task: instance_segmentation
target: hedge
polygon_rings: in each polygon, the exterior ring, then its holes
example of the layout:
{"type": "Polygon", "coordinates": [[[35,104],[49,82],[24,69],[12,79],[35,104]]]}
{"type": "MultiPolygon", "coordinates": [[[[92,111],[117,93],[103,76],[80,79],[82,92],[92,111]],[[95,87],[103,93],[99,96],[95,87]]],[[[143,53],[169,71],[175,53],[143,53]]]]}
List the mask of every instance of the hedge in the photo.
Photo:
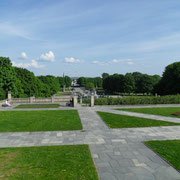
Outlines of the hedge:
{"type": "MultiPolygon", "coordinates": [[[[114,98],[110,97],[104,98],[96,98],[95,101],[95,105],[130,105],[147,104],[179,104],[180,102],[180,95],[170,95],[168,96],[160,96],[156,97],[156,96],[136,97],[124,97],[114,98]]],[[[83,103],[87,104],[90,103],[90,99],[83,99],[83,103]]]]}

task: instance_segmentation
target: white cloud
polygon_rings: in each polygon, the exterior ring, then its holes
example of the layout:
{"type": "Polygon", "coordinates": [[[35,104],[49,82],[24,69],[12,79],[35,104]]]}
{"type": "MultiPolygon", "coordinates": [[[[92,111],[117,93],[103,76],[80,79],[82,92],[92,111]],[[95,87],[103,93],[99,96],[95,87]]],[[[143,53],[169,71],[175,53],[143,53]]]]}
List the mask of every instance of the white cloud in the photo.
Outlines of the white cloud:
{"type": "Polygon", "coordinates": [[[20,59],[24,59],[24,60],[28,58],[27,54],[24,52],[22,52],[20,57],[18,58],[20,59]]]}
{"type": "Polygon", "coordinates": [[[49,52],[41,55],[39,59],[44,61],[48,61],[53,62],[55,61],[55,56],[53,52],[51,51],[49,51],[49,52]]]}
{"type": "Polygon", "coordinates": [[[103,66],[109,65],[109,63],[108,62],[96,61],[92,61],[92,64],[95,64],[103,66]]]}
{"type": "Polygon", "coordinates": [[[135,64],[131,61],[128,61],[127,64],[131,65],[135,64]]]}
{"type": "Polygon", "coordinates": [[[65,63],[81,63],[82,61],[78,59],[76,59],[72,57],[70,58],[66,57],[65,59],[65,63]]]}
{"type": "Polygon", "coordinates": [[[124,63],[130,65],[134,64],[132,59],[114,59],[112,60],[107,62],[99,61],[92,61],[92,64],[100,65],[101,66],[105,66],[119,63],[124,63]]]}
{"type": "Polygon", "coordinates": [[[35,60],[32,60],[31,63],[17,63],[13,61],[13,63],[12,61],[13,66],[24,68],[30,68],[30,67],[39,69],[40,68],[44,68],[44,65],[37,64],[39,63],[35,60]]]}
{"type": "Polygon", "coordinates": [[[119,63],[123,63],[121,62],[126,63],[129,65],[130,65],[134,64],[132,60],[133,59],[114,59],[108,63],[112,63],[110,64],[119,63]]]}

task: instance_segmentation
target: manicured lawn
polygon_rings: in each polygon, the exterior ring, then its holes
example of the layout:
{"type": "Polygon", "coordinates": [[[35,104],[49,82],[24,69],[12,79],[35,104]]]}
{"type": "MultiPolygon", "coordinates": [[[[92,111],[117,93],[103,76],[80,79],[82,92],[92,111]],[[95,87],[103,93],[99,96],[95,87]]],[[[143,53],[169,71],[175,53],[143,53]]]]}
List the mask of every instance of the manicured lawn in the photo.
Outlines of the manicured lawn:
{"type": "Polygon", "coordinates": [[[21,179],[25,180],[29,179],[44,180],[56,179],[61,180],[98,180],[98,176],[91,156],[90,151],[87,145],[71,145],[66,146],[33,147],[15,148],[0,148],[0,179],[21,179]]]}
{"type": "Polygon", "coordinates": [[[148,141],[144,143],[147,145],[151,148],[156,152],[170,163],[179,170],[180,170],[180,140],[165,140],[161,141],[148,141]]]}
{"type": "Polygon", "coordinates": [[[180,107],[156,107],[154,108],[119,108],[116,110],[126,111],[135,112],[149,114],[160,115],[165,116],[176,117],[180,118],[180,116],[176,116],[171,114],[175,112],[180,112],[180,107]]]}
{"type": "Polygon", "coordinates": [[[156,120],[147,119],[143,118],[135,117],[128,116],[116,114],[104,112],[98,112],[98,113],[100,116],[106,123],[110,128],[127,128],[144,127],[162,126],[169,126],[180,125],[180,123],[176,123],[164,121],[156,120]]]}
{"type": "Polygon", "coordinates": [[[61,106],[58,104],[21,104],[17,106],[13,109],[17,109],[32,108],[57,108],[61,106]]]}
{"type": "Polygon", "coordinates": [[[0,132],[7,132],[28,131],[50,131],[69,130],[78,130],[82,129],[82,126],[79,115],[77,111],[78,110],[46,110],[44,111],[0,111],[0,132]]]}

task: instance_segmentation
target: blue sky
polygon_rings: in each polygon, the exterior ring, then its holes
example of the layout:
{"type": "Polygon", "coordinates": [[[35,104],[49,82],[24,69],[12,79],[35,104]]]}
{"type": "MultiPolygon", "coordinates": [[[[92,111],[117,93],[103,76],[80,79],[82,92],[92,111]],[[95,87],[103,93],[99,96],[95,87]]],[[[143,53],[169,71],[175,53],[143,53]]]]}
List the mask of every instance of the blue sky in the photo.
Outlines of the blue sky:
{"type": "Polygon", "coordinates": [[[43,75],[50,74],[61,77],[63,73],[70,76],[100,76],[104,71],[111,74],[118,73],[124,74],[127,72],[133,72],[137,71],[149,74],[157,74],[161,75],[167,65],[180,59],[180,0],[97,0],[43,0],[39,1],[35,0],[0,0],[0,56],[10,57],[14,66],[24,67],[32,71],[37,75],[43,75]]]}

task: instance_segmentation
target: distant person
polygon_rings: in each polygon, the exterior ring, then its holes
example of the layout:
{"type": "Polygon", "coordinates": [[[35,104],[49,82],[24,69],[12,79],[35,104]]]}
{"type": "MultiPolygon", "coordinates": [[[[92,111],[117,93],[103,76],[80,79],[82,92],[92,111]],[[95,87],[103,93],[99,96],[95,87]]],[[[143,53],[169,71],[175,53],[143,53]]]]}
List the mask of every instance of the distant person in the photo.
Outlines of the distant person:
{"type": "Polygon", "coordinates": [[[7,99],[5,103],[5,104],[10,107],[11,105],[7,99]]]}

